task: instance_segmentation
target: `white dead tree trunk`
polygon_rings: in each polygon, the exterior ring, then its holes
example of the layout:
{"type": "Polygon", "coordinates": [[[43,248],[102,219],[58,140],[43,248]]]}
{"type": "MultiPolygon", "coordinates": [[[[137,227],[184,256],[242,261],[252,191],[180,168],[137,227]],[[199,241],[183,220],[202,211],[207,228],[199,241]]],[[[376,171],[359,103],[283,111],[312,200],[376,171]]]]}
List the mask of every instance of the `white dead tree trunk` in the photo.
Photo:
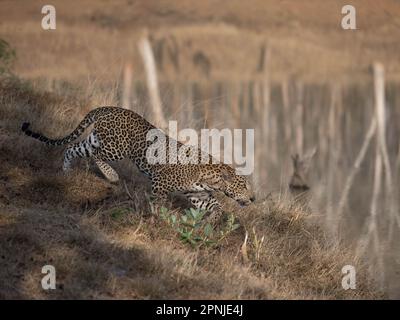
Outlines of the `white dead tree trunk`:
{"type": "Polygon", "coordinates": [[[377,215],[379,194],[381,189],[382,172],[382,168],[384,168],[385,176],[385,188],[387,195],[385,202],[387,206],[389,214],[389,242],[391,239],[394,227],[396,224],[400,228],[400,220],[393,197],[393,182],[391,173],[391,169],[389,157],[387,149],[385,126],[386,117],[385,108],[385,93],[384,68],[381,63],[376,63],[373,65],[374,79],[375,106],[375,115],[377,126],[376,141],[377,141],[375,165],[374,187],[371,205],[371,220],[369,223],[367,234],[363,240],[361,241],[359,246],[360,250],[365,250],[365,247],[369,242],[371,238],[376,240],[375,243],[376,250],[379,250],[377,240],[379,240],[377,236],[377,215]]]}
{"type": "Polygon", "coordinates": [[[125,65],[123,72],[123,90],[122,103],[124,108],[132,110],[132,94],[131,96],[132,88],[132,65],[129,63],[125,65]]]}
{"type": "MultiPolygon", "coordinates": [[[[386,119],[385,108],[385,93],[384,68],[381,63],[374,63],[373,67],[374,79],[375,108],[376,130],[376,152],[375,165],[374,182],[370,216],[367,227],[367,232],[365,236],[361,238],[358,244],[358,255],[362,255],[365,251],[371,242],[375,251],[375,257],[377,260],[379,271],[381,275],[380,283],[383,285],[384,275],[383,277],[384,267],[384,258],[379,237],[378,222],[378,202],[382,187],[383,168],[385,172],[385,180],[387,196],[384,202],[389,210],[390,224],[390,231],[395,223],[400,226],[399,221],[399,217],[394,206],[393,197],[393,188],[390,163],[387,149],[386,140],[385,123],[386,119]]],[[[384,213],[384,207],[379,211],[384,213]]],[[[388,237],[390,241],[391,233],[388,237]]]]}
{"type": "Polygon", "coordinates": [[[377,139],[379,148],[379,152],[382,158],[385,171],[385,176],[386,188],[389,196],[389,200],[392,200],[393,190],[393,184],[391,172],[391,167],[387,148],[386,137],[386,128],[385,124],[386,120],[385,105],[385,89],[384,70],[383,65],[379,63],[375,63],[373,68],[374,72],[375,99],[375,110],[377,121],[377,139]]]}
{"type": "Polygon", "coordinates": [[[389,235],[389,241],[391,240],[393,233],[394,226],[400,227],[400,217],[397,211],[397,208],[394,197],[392,173],[386,139],[386,122],[385,99],[385,89],[384,68],[381,63],[375,63],[373,67],[374,75],[375,97],[375,110],[377,121],[377,143],[378,147],[377,151],[380,155],[382,164],[383,164],[385,176],[386,204],[387,204],[390,216],[389,235]]]}
{"type": "Polygon", "coordinates": [[[384,70],[382,63],[376,63],[373,65],[374,79],[375,107],[375,117],[377,126],[376,139],[377,143],[376,152],[375,167],[374,186],[371,207],[371,220],[369,225],[367,234],[360,246],[362,251],[362,245],[366,245],[366,244],[374,233],[377,233],[377,228],[376,224],[378,205],[379,196],[381,189],[382,173],[382,169],[384,169],[385,177],[385,188],[387,196],[385,200],[386,208],[388,209],[390,221],[389,222],[389,240],[391,239],[394,227],[396,224],[400,228],[400,220],[393,197],[393,184],[390,161],[387,149],[386,138],[386,128],[385,124],[386,120],[385,105],[385,93],[384,70]]]}
{"type": "Polygon", "coordinates": [[[304,139],[303,126],[303,115],[304,111],[303,102],[303,95],[304,87],[303,83],[299,82],[296,82],[296,100],[297,98],[296,107],[296,145],[297,153],[302,154],[303,154],[304,139]]]}
{"type": "MultiPolygon", "coordinates": [[[[270,69],[271,53],[268,44],[265,44],[263,54],[264,54],[263,59],[262,79],[260,85],[261,114],[259,115],[261,118],[261,123],[259,123],[259,133],[256,132],[256,144],[255,149],[256,153],[255,158],[256,163],[261,164],[262,162],[262,157],[266,157],[265,149],[269,151],[273,155],[275,150],[271,150],[272,146],[271,141],[271,104],[271,100],[270,77],[269,73],[270,69]]],[[[259,185],[261,181],[267,181],[268,177],[268,174],[265,169],[261,172],[261,166],[258,166],[256,173],[254,176],[254,185],[259,185]]]]}
{"type": "Polygon", "coordinates": [[[292,136],[292,119],[290,107],[289,90],[289,82],[287,79],[283,81],[281,85],[283,108],[284,117],[285,121],[284,129],[285,135],[285,141],[288,146],[288,150],[292,150],[292,145],[293,141],[292,136]]]}
{"type": "MultiPolygon", "coordinates": [[[[273,149],[272,143],[276,143],[276,141],[271,141],[271,126],[272,122],[271,117],[271,91],[270,84],[269,67],[271,59],[271,55],[269,47],[266,45],[264,53],[264,68],[262,78],[262,99],[263,107],[262,105],[261,124],[261,128],[259,136],[260,137],[259,141],[258,149],[269,150],[273,158],[272,160],[273,162],[277,155],[273,149]]],[[[265,181],[267,179],[267,175],[259,178],[265,181]]]]}
{"type": "MultiPolygon", "coordinates": [[[[386,193],[388,193],[387,202],[389,206],[391,214],[391,219],[395,219],[397,224],[400,226],[400,220],[397,214],[393,208],[393,185],[389,158],[387,150],[385,127],[385,95],[384,72],[383,64],[375,63],[373,67],[374,79],[374,85],[375,109],[373,118],[361,149],[354,164],[353,169],[348,177],[339,203],[338,214],[338,219],[340,219],[345,205],[347,201],[348,194],[352,185],[355,175],[358,171],[363,160],[371,140],[375,134],[377,143],[375,164],[374,185],[371,206],[371,219],[368,230],[368,234],[365,239],[369,238],[376,228],[375,223],[379,195],[381,188],[382,163],[385,170],[386,193]]],[[[360,248],[364,246],[365,241],[361,241],[360,248]]]]}
{"type": "MultiPolygon", "coordinates": [[[[333,222],[335,217],[332,204],[334,203],[334,189],[338,162],[337,163],[338,155],[336,133],[338,130],[337,126],[336,115],[338,104],[338,98],[339,86],[335,83],[331,88],[330,104],[329,108],[328,121],[327,131],[328,139],[328,165],[327,188],[327,195],[326,210],[327,214],[326,221],[328,227],[332,225],[332,220],[333,222]]],[[[335,231],[336,233],[336,229],[330,229],[330,231],[335,231]]]]}
{"type": "Polygon", "coordinates": [[[376,131],[376,120],[373,116],[367,133],[361,148],[354,163],[351,171],[347,178],[339,203],[337,214],[336,222],[336,226],[338,226],[342,216],[344,208],[347,202],[349,192],[353,184],[353,181],[360,168],[365,156],[371,141],[376,131]]]}
{"type": "Polygon", "coordinates": [[[142,57],[145,69],[147,82],[148,91],[149,91],[150,102],[153,110],[153,114],[156,125],[163,129],[167,129],[167,124],[163,114],[161,101],[159,93],[158,83],[156,70],[156,66],[154,57],[150,42],[148,39],[147,35],[144,35],[138,44],[140,53],[142,57]]]}

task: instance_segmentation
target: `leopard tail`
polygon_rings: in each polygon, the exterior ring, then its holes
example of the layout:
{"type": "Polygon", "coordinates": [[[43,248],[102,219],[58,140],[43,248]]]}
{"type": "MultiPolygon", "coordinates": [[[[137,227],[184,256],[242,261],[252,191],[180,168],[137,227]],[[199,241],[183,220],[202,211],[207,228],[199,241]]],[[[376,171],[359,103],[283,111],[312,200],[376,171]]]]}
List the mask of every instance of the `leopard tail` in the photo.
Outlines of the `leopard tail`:
{"type": "Polygon", "coordinates": [[[94,109],[88,113],[73,132],[67,136],[62,138],[56,139],[52,139],[45,136],[39,133],[34,132],[29,129],[30,123],[26,122],[23,123],[21,129],[26,135],[39,140],[47,144],[47,145],[58,146],[62,145],[67,144],[79,137],[83,133],[86,128],[96,121],[97,109],[94,109]]]}

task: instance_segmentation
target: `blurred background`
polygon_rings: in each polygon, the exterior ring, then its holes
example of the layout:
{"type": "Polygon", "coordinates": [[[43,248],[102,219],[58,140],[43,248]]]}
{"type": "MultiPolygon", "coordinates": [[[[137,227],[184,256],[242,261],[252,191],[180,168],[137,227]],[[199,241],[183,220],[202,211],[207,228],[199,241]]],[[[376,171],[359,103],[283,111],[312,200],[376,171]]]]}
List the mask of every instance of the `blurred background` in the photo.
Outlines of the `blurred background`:
{"type": "Polygon", "coordinates": [[[101,1],[51,1],[56,10],[56,30],[43,30],[41,8],[47,1],[4,1],[0,3],[0,36],[17,52],[12,71],[39,88],[88,101],[94,106],[117,105],[129,107],[158,124],[152,108],[154,101],[148,91],[145,57],[140,50],[142,43],[149,43],[155,63],[159,100],[166,120],[178,120],[178,128],[255,128],[255,171],[252,178],[260,198],[275,193],[285,195],[293,171],[291,155],[304,156],[310,150],[316,149],[315,156],[311,159],[306,177],[311,195],[310,206],[331,235],[350,245],[357,245],[359,256],[367,256],[379,283],[388,285],[390,294],[395,297],[400,295],[400,218],[399,214],[400,130],[400,2],[395,0],[354,0],[350,2],[356,8],[357,30],[342,30],[342,8],[348,2],[337,0],[267,0],[139,1],[131,0],[101,1]],[[383,113],[376,110],[378,102],[383,100],[383,113]],[[378,89],[384,80],[383,93],[378,89]]]}

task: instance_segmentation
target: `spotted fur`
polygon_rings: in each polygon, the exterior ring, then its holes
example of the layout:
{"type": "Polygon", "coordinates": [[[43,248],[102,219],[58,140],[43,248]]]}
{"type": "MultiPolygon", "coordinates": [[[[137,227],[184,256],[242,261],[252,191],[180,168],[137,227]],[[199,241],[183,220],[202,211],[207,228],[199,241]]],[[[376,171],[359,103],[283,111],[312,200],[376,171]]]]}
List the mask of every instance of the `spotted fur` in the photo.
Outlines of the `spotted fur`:
{"type": "MultiPolygon", "coordinates": [[[[24,133],[49,145],[59,146],[69,144],[64,154],[63,171],[70,170],[72,160],[78,157],[82,158],[87,157],[93,158],[100,170],[109,181],[114,182],[119,180],[118,173],[106,162],[130,158],[140,170],[151,179],[152,194],[159,199],[165,199],[171,192],[180,192],[184,194],[194,207],[206,210],[211,213],[210,220],[216,220],[222,212],[221,206],[213,195],[214,191],[221,191],[238,202],[242,205],[248,205],[255,199],[249,184],[243,176],[238,176],[232,167],[222,163],[212,163],[211,156],[207,155],[205,163],[189,164],[152,164],[148,162],[146,155],[149,147],[154,141],[147,141],[147,135],[150,129],[157,129],[144,118],[132,111],[116,107],[100,107],[89,112],[74,131],[68,136],[58,139],[50,139],[38,133],[32,132],[29,128],[29,123],[24,123],[21,128],[24,133]],[[87,138],[80,142],[70,144],[81,135],[90,124],[94,124],[93,128],[87,138]]],[[[166,141],[166,155],[171,156],[168,148],[170,139],[181,148],[182,144],[165,135],[166,141]]],[[[185,156],[191,157],[197,150],[188,148],[185,156]]],[[[198,155],[204,155],[201,150],[198,155]]]]}

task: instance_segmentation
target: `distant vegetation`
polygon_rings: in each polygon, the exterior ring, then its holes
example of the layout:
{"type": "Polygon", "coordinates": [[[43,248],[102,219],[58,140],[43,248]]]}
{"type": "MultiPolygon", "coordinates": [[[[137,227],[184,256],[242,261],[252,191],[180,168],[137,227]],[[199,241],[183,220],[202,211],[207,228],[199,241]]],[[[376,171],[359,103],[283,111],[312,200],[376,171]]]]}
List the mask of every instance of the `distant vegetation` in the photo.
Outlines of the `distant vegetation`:
{"type": "Polygon", "coordinates": [[[12,49],[8,42],[0,38],[0,76],[10,74],[12,65],[15,60],[16,56],[16,53],[14,49],[12,49]]]}

